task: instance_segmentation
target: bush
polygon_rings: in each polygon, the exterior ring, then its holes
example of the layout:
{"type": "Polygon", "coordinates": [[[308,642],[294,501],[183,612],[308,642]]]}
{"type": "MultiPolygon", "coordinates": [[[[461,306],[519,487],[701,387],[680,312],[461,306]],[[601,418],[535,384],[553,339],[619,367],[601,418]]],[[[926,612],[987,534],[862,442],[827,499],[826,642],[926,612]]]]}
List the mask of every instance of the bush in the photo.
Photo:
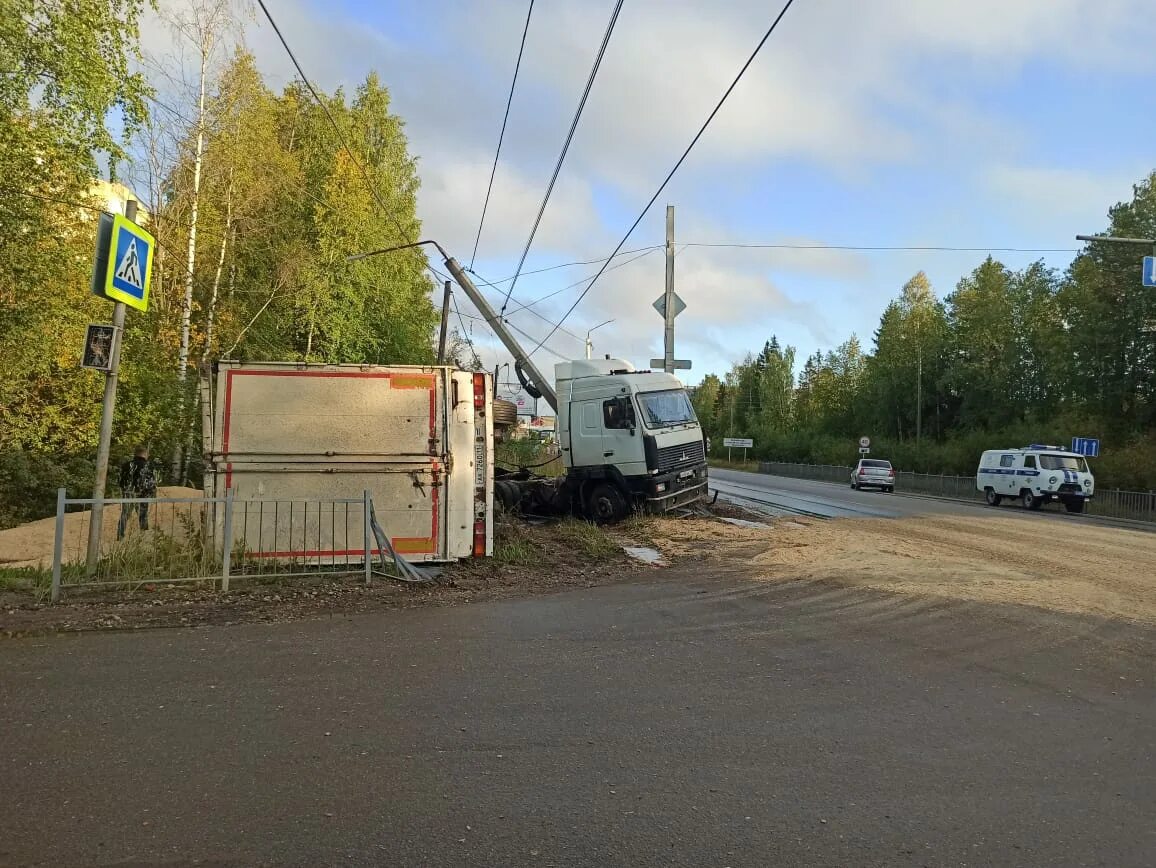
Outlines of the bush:
{"type": "Polygon", "coordinates": [[[91,460],[82,456],[50,456],[18,450],[0,451],[0,528],[11,527],[26,522],[55,515],[57,490],[63,486],[71,497],[91,496],[95,468],[91,460]]]}

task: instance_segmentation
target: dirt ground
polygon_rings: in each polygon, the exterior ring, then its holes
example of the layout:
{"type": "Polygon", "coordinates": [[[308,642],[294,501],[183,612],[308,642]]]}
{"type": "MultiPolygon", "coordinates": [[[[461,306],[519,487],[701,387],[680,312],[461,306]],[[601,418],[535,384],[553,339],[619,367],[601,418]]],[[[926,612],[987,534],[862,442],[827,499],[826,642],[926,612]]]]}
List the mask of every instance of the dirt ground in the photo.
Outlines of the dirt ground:
{"type": "Polygon", "coordinates": [[[930,517],[898,520],[860,520],[813,522],[806,527],[777,527],[764,551],[753,558],[754,575],[767,580],[824,580],[914,595],[1027,605],[1059,611],[1156,623],[1156,533],[1072,523],[1061,527],[1017,517],[983,518],[930,517]]]}
{"type": "Polygon", "coordinates": [[[226,596],[209,587],[144,586],[132,592],[75,596],[54,607],[16,593],[0,594],[0,636],[91,629],[128,629],[324,617],[419,605],[455,605],[480,599],[548,592],[662,575],[663,569],[687,570],[708,579],[714,569],[753,580],[773,582],[820,581],[903,594],[1032,606],[1063,612],[1156,623],[1156,533],[1065,522],[1061,529],[1027,518],[945,517],[826,521],[804,518],[768,518],[718,503],[714,517],[632,520],[607,532],[575,521],[533,527],[507,519],[495,559],[450,566],[437,584],[413,587],[378,578],[368,586],[357,578],[321,578],[242,584],[226,596]],[[652,546],[668,566],[647,565],[627,557],[622,546],[652,546]],[[760,519],[766,526],[752,527],[725,523],[724,518],[760,519]]]}

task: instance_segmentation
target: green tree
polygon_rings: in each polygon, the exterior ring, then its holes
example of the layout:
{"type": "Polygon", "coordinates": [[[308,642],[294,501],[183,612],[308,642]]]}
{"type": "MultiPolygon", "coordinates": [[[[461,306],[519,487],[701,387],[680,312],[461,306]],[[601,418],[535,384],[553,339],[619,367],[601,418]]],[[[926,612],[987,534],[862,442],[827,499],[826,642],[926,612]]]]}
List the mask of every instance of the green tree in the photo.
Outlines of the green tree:
{"type": "MultiPolygon", "coordinates": [[[[1156,293],[1139,285],[1140,256],[1151,251],[1131,245],[1091,243],[1080,253],[1072,264],[1057,297],[1058,312],[1066,332],[1070,363],[1066,372],[1073,399],[1079,407],[1102,420],[1108,429],[1121,433],[1137,433],[1156,424],[1156,341],[1151,328],[1156,320],[1156,293]]],[[[1143,238],[1156,238],[1156,171],[1134,187],[1133,200],[1110,208],[1108,235],[1143,238]]]]}
{"type": "Polygon", "coordinates": [[[0,448],[61,453],[87,453],[95,447],[100,377],[77,369],[86,322],[108,318],[108,304],[89,295],[94,218],[83,209],[94,204],[89,194],[100,160],[114,168],[124,156],[124,143],[145,117],[146,82],[129,68],[136,53],[138,18],[142,4],[133,0],[77,0],[67,3],[32,0],[5,0],[0,14],[0,253],[0,416],[0,448]],[[118,119],[122,133],[113,133],[112,118],[118,119]]]}

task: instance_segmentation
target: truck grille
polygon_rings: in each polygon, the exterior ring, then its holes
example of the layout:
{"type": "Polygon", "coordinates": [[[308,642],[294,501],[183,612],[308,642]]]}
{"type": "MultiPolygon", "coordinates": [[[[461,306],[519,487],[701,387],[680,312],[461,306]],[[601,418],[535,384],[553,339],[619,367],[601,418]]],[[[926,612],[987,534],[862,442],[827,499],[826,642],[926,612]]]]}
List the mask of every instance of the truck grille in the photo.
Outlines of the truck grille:
{"type": "Polygon", "coordinates": [[[1060,485],[1058,491],[1062,493],[1079,493],[1082,489],[1077,483],[1065,483],[1060,485]]]}
{"type": "Polygon", "coordinates": [[[705,459],[704,444],[699,441],[680,445],[664,447],[657,451],[657,469],[660,473],[664,473],[704,463],[705,459]]]}

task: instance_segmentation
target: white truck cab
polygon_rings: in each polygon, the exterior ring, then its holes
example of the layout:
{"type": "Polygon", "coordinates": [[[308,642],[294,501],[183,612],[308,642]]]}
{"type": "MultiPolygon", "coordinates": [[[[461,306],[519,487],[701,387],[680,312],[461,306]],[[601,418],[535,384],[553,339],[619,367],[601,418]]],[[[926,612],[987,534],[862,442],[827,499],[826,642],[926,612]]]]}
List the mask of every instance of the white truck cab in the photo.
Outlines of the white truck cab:
{"type": "Polygon", "coordinates": [[[707,471],[703,433],[682,382],[665,372],[638,371],[626,360],[608,358],[557,363],[555,373],[558,408],[558,437],[568,480],[589,516],[600,521],[620,519],[632,506],[644,506],[661,512],[697,500],[706,493],[707,471]]]}
{"type": "Polygon", "coordinates": [[[1028,447],[986,451],[982,454],[976,477],[977,490],[984,492],[986,501],[990,506],[998,506],[1004,498],[1016,498],[1026,508],[1035,510],[1052,501],[1061,501],[1069,513],[1083,513],[1086,503],[1094,497],[1094,479],[1085,457],[1056,446],[1033,444],[1028,447]]]}

